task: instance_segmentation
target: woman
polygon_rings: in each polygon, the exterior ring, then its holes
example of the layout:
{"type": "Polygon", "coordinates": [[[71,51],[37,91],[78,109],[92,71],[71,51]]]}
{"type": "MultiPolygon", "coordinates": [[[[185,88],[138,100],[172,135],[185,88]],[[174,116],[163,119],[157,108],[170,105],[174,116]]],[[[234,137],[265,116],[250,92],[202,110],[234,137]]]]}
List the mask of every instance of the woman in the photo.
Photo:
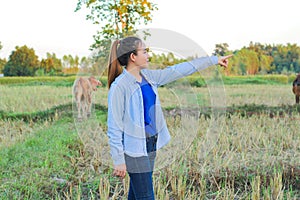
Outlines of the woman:
{"type": "Polygon", "coordinates": [[[153,70],[147,69],[149,61],[149,57],[147,49],[142,40],[137,37],[127,37],[119,41],[115,41],[112,45],[109,61],[108,76],[108,85],[109,89],[108,100],[108,121],[107,119],[109,141],[112,159],[114,164],[114,169],[113,174],[124,179],[127,171],[130,178],[130,183],[128,199],[154,199],[154,195],[152,177],[154,162],[156,154],[156,150],[167,144],[170,139],[170,135],[162,112],[158,95],[158,87],[216,64],[227,67],[228,60],[229,56],[219,58],[216,56],[198,58],[189,62],[185,62],[160,70],[153,70]]]}

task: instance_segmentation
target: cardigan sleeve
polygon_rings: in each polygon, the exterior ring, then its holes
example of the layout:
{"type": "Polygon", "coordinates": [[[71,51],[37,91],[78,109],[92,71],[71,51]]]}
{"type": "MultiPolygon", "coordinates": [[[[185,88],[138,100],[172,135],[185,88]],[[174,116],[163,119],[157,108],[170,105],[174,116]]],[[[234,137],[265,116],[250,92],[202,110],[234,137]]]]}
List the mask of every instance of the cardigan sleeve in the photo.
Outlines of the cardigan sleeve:
{"type": "Polygon", "coordinates": [[[194,59],[194,60],[181,63],[171,66],[164,68],[166,69],[152,70],[144,70],[143,73],[145,73],[149,78],[152,82],[158,86],[164,85],[171,82],[184,77],[192,74],[198,71],[203,70],[213,65],[219,64],[218,63],[218,57],[216,56],[210,56],[205,57],[202,57],[194,59]]]}
{"type": "Polygon", "coordinates": [[[107,133],[109,139],[110,151],[110,152],[114,165],[124,164],[125,163],[123,141],[123,134],[124,120],[123,122],[124,110],[125,96],[122,91],[121,88],[114,84],[113,83],[109,91],[108,98],[108,111],[107,124],[108,128],[107,133]]]}

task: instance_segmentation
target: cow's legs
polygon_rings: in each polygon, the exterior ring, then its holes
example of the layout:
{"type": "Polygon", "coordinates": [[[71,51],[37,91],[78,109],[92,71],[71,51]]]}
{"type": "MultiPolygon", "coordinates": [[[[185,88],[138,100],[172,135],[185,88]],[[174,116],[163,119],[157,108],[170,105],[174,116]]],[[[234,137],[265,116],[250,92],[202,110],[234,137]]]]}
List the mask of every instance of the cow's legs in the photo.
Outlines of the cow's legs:
{"type": "Polygon", "coordinates": [[[82,102],[81,100],[81,106],[82,110],[81,108],[82,112],[82,118],[86,118],[87,116],[87,103],[84,99],[82,102]]]}
{"type": "Polygon", "coordinates": [[[91,94],[88,95],[87,104],[87,110],[86,108],[87,112],[87,117],[90,117],[91,113],[91,105],[92,103],[91,94]]]}
{"type": "Polygon", "coordinates": [[[299,104],[299,95],[296,95],[296,104],[299,104]]]}
{"type": "Polygon", "coordinates": [[[78,114],[77,118],[80,119],[82,118],[81,114],[82,106],[80,101],[81,100],[77,101],[77,108],[78,114]]]}

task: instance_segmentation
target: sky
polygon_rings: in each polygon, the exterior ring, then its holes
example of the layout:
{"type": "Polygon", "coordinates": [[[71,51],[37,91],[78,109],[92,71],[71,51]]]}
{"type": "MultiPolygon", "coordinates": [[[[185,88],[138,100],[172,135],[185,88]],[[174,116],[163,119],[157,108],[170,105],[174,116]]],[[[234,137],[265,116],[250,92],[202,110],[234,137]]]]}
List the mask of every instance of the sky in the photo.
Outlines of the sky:
{"type": "MultiPolygon", "coordinates": [[[[253,0],[249,1],[233,0],[186,0],[182,1],[176,0],[152,0],[157,4],[158,10],[153,13],[153,21],[146,26],[141,26],[138,28],[158,28],[165,29],[176,32],[185,36],[196,42],[208,54],[212,54],[216,44],[227,43],[230,50],[240,49],[244,46],[248,46],[250,42],[258,42],[262,44],[280,44],[295,43],[300,46],[300,14],[297,0],[253,0]]],[[[93,36],[99,28],[99,25],[95,25],[90,21],[86,20],[86,15],[89,11],[85,9],[74,12],[77,4],[77,0],[22,0],[6,1],[2,0],[0,8],[0,41],[3,47],[0,51],[0,58],[8,58],[16,46],[28,45],[26,46],[34,49],[39,58],[45,58],[47,52],[56,54],[59,59],[64,55],[69,55],[82,57],[91,55],[90,46],[94,41],[93,36]]]]}

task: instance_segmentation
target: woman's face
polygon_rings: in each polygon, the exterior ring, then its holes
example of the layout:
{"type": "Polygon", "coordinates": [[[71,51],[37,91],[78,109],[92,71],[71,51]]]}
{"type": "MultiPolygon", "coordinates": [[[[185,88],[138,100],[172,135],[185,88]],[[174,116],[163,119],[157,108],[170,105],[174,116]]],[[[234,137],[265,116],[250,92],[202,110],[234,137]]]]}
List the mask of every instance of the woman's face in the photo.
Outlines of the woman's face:
{"type": "Polygon", "coordinates": [[[135,57],[135,65],[143,69],[143,68],[147,68],[149,64],[149,56],[148,52],[149,50],[143,42],[142,45],[141,43],[137,49],[136,48],[137,55],[135,57]]]}

